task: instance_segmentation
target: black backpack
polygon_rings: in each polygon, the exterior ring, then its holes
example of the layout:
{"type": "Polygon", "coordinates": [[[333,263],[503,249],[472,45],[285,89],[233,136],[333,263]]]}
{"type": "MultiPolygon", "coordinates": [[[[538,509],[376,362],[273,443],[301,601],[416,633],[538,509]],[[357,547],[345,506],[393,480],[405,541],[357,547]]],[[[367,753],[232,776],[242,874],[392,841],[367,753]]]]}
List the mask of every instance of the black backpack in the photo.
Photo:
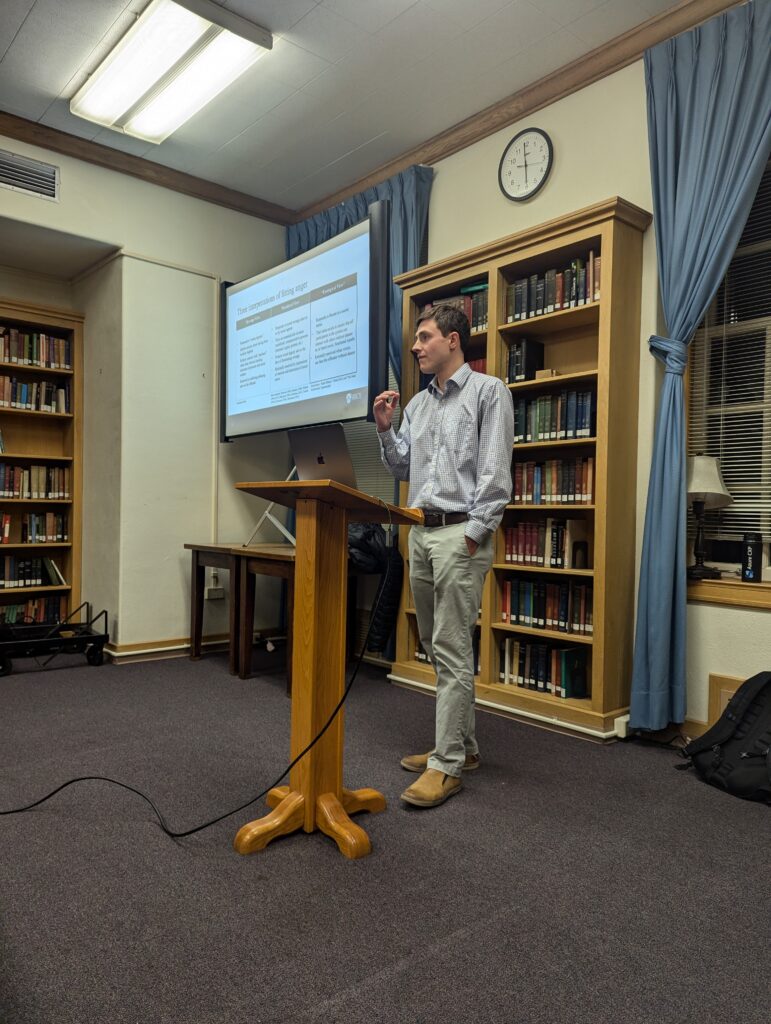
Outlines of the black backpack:
{"type": "Polygon", "coordinates": [[[745,799],[761,801],[771,804],[771,672],[761,672],[742,683],[730,700],[719,719],[708,731],[685,746],[682,752],[689,762],[681,768],[693,766],[704,781],[745,799]]]}

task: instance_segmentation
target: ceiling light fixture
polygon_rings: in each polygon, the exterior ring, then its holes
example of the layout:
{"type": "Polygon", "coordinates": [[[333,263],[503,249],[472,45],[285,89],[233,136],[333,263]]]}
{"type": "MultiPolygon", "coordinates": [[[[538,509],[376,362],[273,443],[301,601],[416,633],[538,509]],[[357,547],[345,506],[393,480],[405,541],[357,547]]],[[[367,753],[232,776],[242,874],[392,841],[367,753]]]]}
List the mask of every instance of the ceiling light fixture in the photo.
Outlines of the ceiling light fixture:
{"type": "Polygon", "coordinates": [[[272,48],[272,36],[268,31],[220,7],[211,0],[153,0],[141,16],[70,101],[70,109],[73,114],[153,143],[160,143],[236,79],[268,49],[272,48]]]}

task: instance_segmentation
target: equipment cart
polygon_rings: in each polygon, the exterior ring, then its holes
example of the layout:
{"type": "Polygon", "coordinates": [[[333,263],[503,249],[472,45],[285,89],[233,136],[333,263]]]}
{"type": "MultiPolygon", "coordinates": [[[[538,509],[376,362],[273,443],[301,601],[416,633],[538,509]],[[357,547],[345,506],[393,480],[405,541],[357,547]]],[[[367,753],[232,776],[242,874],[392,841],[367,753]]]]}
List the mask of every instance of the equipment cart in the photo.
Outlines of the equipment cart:
{"type": "Polygon", "coordinates": [[[85,601],[64,620],[56,624],[0,623],[0,676],[9,675],[13,669],[12,658],[48,656],[42,666],[46,665],[57,655],[63,653],[84,653],[88,663],[95,666],[102,665],[104,658],[104,646],[109,640],[107,629],[107,613],[105,609],[92,618],[91,605],[85,601]],[[86,622],[74,622],[68,621],[86,608],[86,622]],[[101,619],[101,630],[95,628],[101,619]]]}

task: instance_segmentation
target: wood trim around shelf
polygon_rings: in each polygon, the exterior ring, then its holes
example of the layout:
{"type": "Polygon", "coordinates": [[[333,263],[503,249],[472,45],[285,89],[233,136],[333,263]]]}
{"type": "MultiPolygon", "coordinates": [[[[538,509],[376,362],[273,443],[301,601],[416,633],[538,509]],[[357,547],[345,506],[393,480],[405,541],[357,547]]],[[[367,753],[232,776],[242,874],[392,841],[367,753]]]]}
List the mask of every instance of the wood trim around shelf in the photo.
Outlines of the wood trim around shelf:
{"type": "Polygon", "coordinates": [[[74,375],[74,371],[70,368],[65,368],[41,366],[37,364],[3,362],[0,362],[0,370],[10,369],[8,370],[27,372],[40,375],[51,374],[70,377],[74,375]]]}
{"type": "MultiPolygon", "coordinates": [[[[430,264],[426,264],[394,277],[394,282],[405,291],[421,285],[428,287],[438,278],[453,274],[460,274],[483,263],[495,263],[513,252],[524,250],[533,245],[545,246],[552,242],[557,242],[572,232],[599,230],[603,224],[613,220],[628,224],[642,232],[651,224],[652,214],[619,197],[615,196],[600,202],[563,215],[477,247],[471,248],[430,264]]],[[[560,316],[577,316],[595,308],[593,304],[580,306],[505,326],[524,329],[525,324],[560,316]]],[[[514,257],[512,263],[519,262],[514,257]]]]}
{"type": "Polygon", "coordinates": [[[491,568],[495,570],[514,571],[542,574],[554,574],[571,576],[594,577],[594,569],[580,569],[558,568],[539,565],[529,565],[511,562],[504,562],[502,563],[493,563],[491,568]]]}
{"type": "Polygon", "coordinates": [[[490,629],[506,632],[527,634],[525,635],[556,640],[563,642],[576,642],[585,646],[593,646],[593,635],[559,631],[551,629],[511,624],[502,621],[490,623],[490,629]]]}
{"type": "Polygon", "coordinates": [[[771,610],[771,582],[747,583],[740,580],[718,579],[687,583],[687,602],[699,602],[765,610],[771,610]]]}
{"type": "Polygon", "coordinates": [[[593,369],[555,375],[548,377],[530,379],[512,382],[506,385],[510,391],[515,392],[547,388],[561,389],[565,384],[580,383],[584,381],[597,380],[598,376],[598,369],[593,369]]]}

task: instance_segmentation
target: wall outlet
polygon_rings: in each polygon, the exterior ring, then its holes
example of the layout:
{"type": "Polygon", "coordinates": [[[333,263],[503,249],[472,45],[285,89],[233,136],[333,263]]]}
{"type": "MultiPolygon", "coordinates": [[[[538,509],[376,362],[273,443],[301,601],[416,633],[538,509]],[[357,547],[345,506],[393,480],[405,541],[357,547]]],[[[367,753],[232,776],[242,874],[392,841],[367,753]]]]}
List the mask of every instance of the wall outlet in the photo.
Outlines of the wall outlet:
{"type": "Polygon", "coordinates": [[[205,588],[205,599],[210,600],[217,600],[224,599],[224,588],[222,587],[209,586],[205,588]]]}

